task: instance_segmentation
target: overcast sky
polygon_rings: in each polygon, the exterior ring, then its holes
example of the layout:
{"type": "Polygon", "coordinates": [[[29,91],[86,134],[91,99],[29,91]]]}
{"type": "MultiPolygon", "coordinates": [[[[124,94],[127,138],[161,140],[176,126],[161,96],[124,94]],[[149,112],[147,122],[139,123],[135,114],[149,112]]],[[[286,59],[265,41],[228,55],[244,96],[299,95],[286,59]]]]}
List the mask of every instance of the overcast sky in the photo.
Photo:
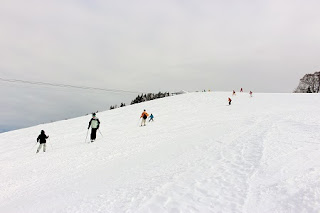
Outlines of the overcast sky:
{"type": "MultiPolygon", "coordinates": [[[[304,74],[320,70],[320,0],[263,0],[259,1],[247,0],[217,0],[185,1],[171,0],[165,1],[139,0],[117,1],[95,0],[11,0],[1,2],[0,11],[0,78],[24,80],[144,92],[173,91],[184,90],[193,91],[207,89],[223,91],[239,90],[242,86],[246,91],[263,92],[292,92],[304,74]]],[[[118,104],[122,101],[128,103],[138,94],[96,92],[73,89],[34,86],[0,81],[1,96],[0,103],[2,107],[0,129],[14,129],[54,120],[79,116],[93,111],[108,109],[110,105],[118,104]]]]}

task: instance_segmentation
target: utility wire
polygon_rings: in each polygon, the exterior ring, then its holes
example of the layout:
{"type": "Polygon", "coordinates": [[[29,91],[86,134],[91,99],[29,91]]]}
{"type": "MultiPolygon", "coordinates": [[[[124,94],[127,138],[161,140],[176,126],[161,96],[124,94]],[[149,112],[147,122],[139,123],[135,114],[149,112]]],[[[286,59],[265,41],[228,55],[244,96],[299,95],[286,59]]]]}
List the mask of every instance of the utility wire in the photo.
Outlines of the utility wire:
{"type": "Polygon", "coordinates": [[[41,86],[52,86],[56,87],[73,88],[79,89],[96,90],[108,92],[123,93],[141,93],[143,92],[135,91],[122,90],[112,89],[108,89],[93,87],[79,86],[63,84],[59,84],[44,82],[38,82],[30,81],[15,79],[8,79],[0,78],[0,81],[2,81],[14,83],[20,83],[36,85],[41,86]]]}

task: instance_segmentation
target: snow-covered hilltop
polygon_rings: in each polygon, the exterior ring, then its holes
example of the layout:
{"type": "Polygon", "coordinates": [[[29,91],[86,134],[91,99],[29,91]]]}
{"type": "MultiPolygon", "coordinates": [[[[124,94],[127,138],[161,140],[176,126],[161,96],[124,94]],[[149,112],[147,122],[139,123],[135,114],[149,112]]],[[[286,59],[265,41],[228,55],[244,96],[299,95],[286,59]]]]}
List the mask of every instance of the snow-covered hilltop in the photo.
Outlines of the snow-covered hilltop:
{"type": "Polygon", "coordinates": [[[313,73],[315,74],[306,74],[302,79],[301,78],[298,86],[294,92],[297,93],[319,93],[320,89],[320,71],[318,72],[313,73]]]}
{"type": "Polygon", "coordinates": [[[31,213],[58,212],[217,212],[320,212],[320,206],[320,97],[316,94],[254,94],[251,99],[248,93],[239,93],[231,97],[231,92],[207,92],[205,93],[190,93],[137,104],[97,114],[101,122],[98,138],[94,143],[85,143],[89,116],[47,124],[0,134],[0,212],[8,213],[15,212],[31,213]],[[36,139],[42,129],[51,137],[47,144],[47,152],[36,153],[36,139]],[[155,116],[153,123],[147,123],[147,127],[139,127],[139,118],[144,108],[155,116]],[[233,99],[231,107],[226,101],[229,96],[233,99]]]}

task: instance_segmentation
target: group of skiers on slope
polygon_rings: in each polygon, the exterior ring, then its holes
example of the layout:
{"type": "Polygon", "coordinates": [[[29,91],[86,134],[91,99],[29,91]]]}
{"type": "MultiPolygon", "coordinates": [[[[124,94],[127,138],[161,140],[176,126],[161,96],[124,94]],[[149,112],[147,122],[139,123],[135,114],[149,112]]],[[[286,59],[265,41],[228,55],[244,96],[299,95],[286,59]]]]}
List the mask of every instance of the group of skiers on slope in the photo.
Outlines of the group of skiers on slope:
{"type": "MultiPolygon", "coordinates": [[[[100,124],[100,122],[98,118],[96,117],[96,113],[94,113],[93,112],[92,117],[90,121],[89,120],[88,131],[91,126],[91,131],[90,138],[91,142],[94,142],[96,139],[96,133],[99,128],[100,124]]],[[[37,139],[37,142],[41,143],[40,144],[38,148],[36,153],[38,153],[41,149],[43,146],[43,150],[45,153],[46,149],[46,139],[48,139],[50,137],[45,134],[44,130],[41,130],[41,132],[37,139]]],[[[140,116],[140,120],[142,117],[141,125],[139,126],[146,126],[146,122],[148,117],[149,117],[149,123],[150,121],[154,121],[153,118],[154,118],[153,114],[148,114],[144,108],[144,110],[140,116]]],[[[231,105],[232,100],[229,96],[228,99],[229,105],[231,105]]],[[[252,96],[252,91],[249,92],[250,96],[251,98],[252,96]]],[[[233,95],[236,95],[236,93],[233,89],[233,95]]],[[[243,90],[241,87],[240,92],[243,92],[243,90]]]]}
{"type": "MultiPolygon", "coordinates": [[[[88,131],[91,126],[91,132],[90,136],[91,142],[94,142],[96,139],[96,133],[99,128],[100,124],[100,122],[98,118],[96,117],[96,113],[94,113],[93,112],[92,117],[90,121],[89,120],[88,131]]],[[[36,153],[38,153],[41,149],[43,146],[43,150],[45,153],[46,149],[46,139],[48,139],[50,137],[45,134],[44,130],[41,130],[41,132],[37,139],[37,143],[38,141],[40,144],[38,148],[36,153]]],[[[146,126],[146,122],[148,117],[149,117],[149,123],[150,121],[154,121],[153,118],[154,118],[153,114],[148,114],[144,108],[144,110],[140,116],[140,120],[142,117],[141,125],[139,126],[146,126]]],[[[231,105],[232,99],[229,96],[228,100],[230,106],[231,105]]],[[[236,95],[235,91],[233,89],[233,95],[236,95]]],[[[249,93],[252,98],[252,91],[249,92],[249,93]]],[[[241,87],[240,92],[243,92],[243,90],[241,87]]]]}
{"type": "MultiPolygon", "coordinates": [[[[96,133],[100,126],[100,120],[96,117],[96,113],[94,113],[93,112],[92,117],[90,121],[89,120],[88,131],[91,126],[91,131],[90,138],[91,142],[94,142],[96,139],[96,133]]],[[[43,152],[47,151],[46,150],[46,139],[50,138],[49,137],[49,134],[48,136],[46,135],[44,130],[41,130],[41,132],[37,139],[37,143],[39,142],[40,144],[36,152],[37,154],[41,149],[43,146],[43,152]]],[[[154,121],[153,118],[154,118],[153,114],[148,114],[145,109],[144,110],[141,115],[140,120],[142,117],[141,127],[142,125],[146,126],[146,121],[149,116],[149,123],[150,121],[154,121]]]]}
{"type": "MultiPolygon", "coordinates": [[[[96,139],[96,132],[98,131],[100,124],[100,120],[96,117],[96,113],[94,113],[93,112],[92,117],[90,121],[89,120],[88,131],[91,126],[91,132],[90,136],[91,142],[94,142],[96,139]]],[[[43,150],[45,153],[46,149],[46,139],[48,139],[50,137],[45,134],[44,130],[41,130],[41,134],[38,136],[37,140],[40,144],[38,148],[36,153],[38,153],[41,149],[43,146],[43,150]]],[[[148,117],[149,117],[149,123],[150,121],[154,121],[153,118],[154,118],[153,114],[148,114],[144,108],[144,110],[140,116],[140,120],[142,118],[140,127],[141,126],[146,126],[146,122],[148,117]]],[[[231,105],[232,100],[229,96],[228,99],[229,105],[231,105]]],[[[233,95],[236,95],[236,93],[233,89],[233,95]]],[[[249,92],[249,93],[252,98],[252,91],[249,92]]],[[[243,92],[243,90],[241,87],[240,92],[243,92]]]]}
{"type": "MultiPolygon", "coordinates": [[[[88,131],[91,126],[91,132],[90,136],[91,142],[94,142],[96,139],[96,133],[99,128],[100,124],[100,122],[98,118],[96,117],[96,113],[94,113],[93,112],[92,117],[90,121],[89,120],[88,131]]],[[[45,134],[44,130],[41,130],[41,132],[37,139],[37,142],[41,143],[40,144],[38,148],[36,153],[38,153],[41,149],[43,146],[43,150],[45,153],[46,149],[46,139],[48,139],[50,137],[45,134]]],[[[148,114],[144,108],[144,110],[140,116],[140,120],[142,117],[141,125],[139,126],[146,126],[146,121],[149,116],[149,123],[150,121],[154,121],[153,118],[154,118],[153,114],[148,114]]],[[[229,105],[231,105],[232,100],[229,96],[228,99],[229,105]]],[[[252,91],[249,92],[250,96],[251,98],[252,96],[252,91]]],[[[234,89],[233,91],[233,95],[236,95],[236,93],[234,89]]],[[[241,87],[240,92],[243,92],[243,88],[242,89],[241,87]]]]}
{"type": "MultiPolygon", "coordinates": [[[[229,105],[231,105],[232,100],[229,96],[228,99],[229,105]]],[[[234,89],[232,95],[235,96],[236,94],[236,93],[234,89]]],[[[249,92],[250,96],[251,98],[253,93],[252,92],[252,91],[249,92]]],[[[240,92],[243,92],[243,88],[242,89],[241,87],[240,92]]]]}

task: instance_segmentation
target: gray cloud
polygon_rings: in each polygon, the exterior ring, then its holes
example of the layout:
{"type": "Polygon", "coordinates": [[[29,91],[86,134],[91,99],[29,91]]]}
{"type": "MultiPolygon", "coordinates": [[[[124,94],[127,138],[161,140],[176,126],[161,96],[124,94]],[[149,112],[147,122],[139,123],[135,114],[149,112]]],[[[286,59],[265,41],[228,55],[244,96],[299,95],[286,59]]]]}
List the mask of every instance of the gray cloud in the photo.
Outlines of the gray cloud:
{"type": "MultiPolygon", "coordinates": [[[[149,92],[210,89],[215,90],[230,90],[242,87],[258,92],[291,92],[297,85],[300,78],[305,74],[319,70],[320,32],[318,25],[320,18],[318,11],[320,4],[317,0],[292,0],[242,1],[148,1],[144,0],[136,1],[44,1],[36,0],[24,1],[14,0],[3,2],[0,11],[0,77],[67,84],[149,92]]],[[[96,108],[103,109],[105,106],[131,100],[134,95],[124,94],[98,94],[87,91],[32,87],[0,82],[2,90],[1,106],[6,106],[1,115],[4,119],[0,126],[5,126],[12,121],[12,125],[21,121],[28,125],[69,116],[77,116],[96,108]],[[47,110],[39,110],[38,106],[47,105],[47,110]]]]}

